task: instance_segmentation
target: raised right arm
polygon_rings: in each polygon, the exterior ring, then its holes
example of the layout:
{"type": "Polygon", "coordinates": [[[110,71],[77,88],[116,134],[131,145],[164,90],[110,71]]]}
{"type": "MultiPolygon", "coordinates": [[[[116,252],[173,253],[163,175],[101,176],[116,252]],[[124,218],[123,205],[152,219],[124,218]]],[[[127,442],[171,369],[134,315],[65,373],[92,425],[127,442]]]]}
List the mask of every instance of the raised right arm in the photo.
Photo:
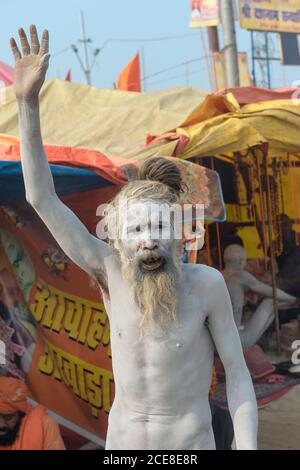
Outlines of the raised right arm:
{"type": "Polygon", "coordinates": [[[41,134],[39,111],[39,92],[44,81],[49,62],[48,45],[48,32],[44,30],[40,47],[35,25],[30,27],[31,40],[31,47],[24,32],[21,28],[19,32],[23,53],[23,58],[14,39],[11,39],[11,46],[16,61],[15,76],[15,89],[19,110],[19,119],[21,154],[21,161],[25,185],[26,199],[39,215],[52,234],[56,241],[71,260],[92,276],[99,270],[104,271],[104,258],[113,252],[111,247],[104,242],[91,235],[87,229],[69,208],[61,202],[55,191],[53,180],[46,155],[44,151],[41,134]]]}

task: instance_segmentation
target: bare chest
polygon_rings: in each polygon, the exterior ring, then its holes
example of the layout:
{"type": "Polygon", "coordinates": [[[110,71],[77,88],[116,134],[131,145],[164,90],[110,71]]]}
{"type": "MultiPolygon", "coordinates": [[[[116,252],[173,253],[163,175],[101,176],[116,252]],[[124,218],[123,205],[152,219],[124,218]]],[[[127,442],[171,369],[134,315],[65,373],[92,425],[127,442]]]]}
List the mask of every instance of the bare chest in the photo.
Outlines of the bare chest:
{"type": "Polygon", "coordinates": [[[109,277],[110,300],[106,304],[107,313],[110,319],[111,337],[114,356],[119,353],[138,362],[141,367],[143,362],[154,365],[163,359],[167,359],[170,355],[170,360],[174,360],[174,356],[180,358],[197,352],[208,340],[209,334],[205,322],[207,315],[204,299],[199,296],[199,290],[191,282],[187,282],[184,277],[179,284],[176,293],[177,298],[176,321],[170,323],[162,329],[153,319],[148,324],[148,333],[141,339],[140,323],[142,319],[142,314],[134,301],[133,291],[131,287],[123,277],[120,271],[113,271],[109,277]]]}

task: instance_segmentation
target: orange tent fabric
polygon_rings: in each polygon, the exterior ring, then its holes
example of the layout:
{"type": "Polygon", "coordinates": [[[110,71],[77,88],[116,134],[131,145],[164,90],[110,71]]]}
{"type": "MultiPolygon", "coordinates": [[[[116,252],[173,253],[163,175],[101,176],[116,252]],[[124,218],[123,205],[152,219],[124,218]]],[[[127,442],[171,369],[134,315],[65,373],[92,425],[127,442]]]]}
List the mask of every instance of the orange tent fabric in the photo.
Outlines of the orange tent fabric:
{"type": "Polygon", "coordinates": [[[118,81],[118,90],[128,91],[141,92],[140,64],[139,53],[137,52],[133,59],[128,63],[119,76],[118,81]]]}
{"type": "MultiPolygon", "coordinates": [[[[84,149],[73,147],[67,147],[51,145],[44,145],[45,150],[48,158],[49,163],[86,168],[95,170],[100,176],[115,184],[121,184],[127,181],[125,173],[121,166],[115,165],[112,161],[99,151],[84,149]]],[[[5,161],[9,162],[16,161],[20,161],[20,151],[19,138],[12,136],[6,136],[0,133],[0,161],[5,161]]],[[[122,163],[125,164],[126,160],[122,163]]]]}
{"type": "Polygon", "coordinates": [[[71,77],[71,69],[69,69],[66,76],[65,80],[70,82],[71,80],[72,82],[71,77]]]}

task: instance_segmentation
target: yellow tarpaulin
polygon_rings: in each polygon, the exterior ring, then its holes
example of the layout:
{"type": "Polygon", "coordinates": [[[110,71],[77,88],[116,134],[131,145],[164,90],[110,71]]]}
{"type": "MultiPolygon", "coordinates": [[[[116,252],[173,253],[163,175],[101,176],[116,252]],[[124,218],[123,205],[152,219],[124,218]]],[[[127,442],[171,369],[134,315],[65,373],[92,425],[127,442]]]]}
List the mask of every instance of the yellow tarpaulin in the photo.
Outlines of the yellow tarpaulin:
{"type": "Polygon", "coordinates": [[[187,127],[182,127],[177,130],[185,134],[190,138],[189,143],[185,149],[182,158],[188,158],[193,156],[210,155],[219,155],[235,151],[240,151],[263,142],[268,142],[270,155],[277,156],[288,153],[299,153],[300,149],[299,133],[300,127],[300,101],[295,103],[291,100],[280,100],[260,103],[250,104],[240,108],[238,106],[234,112],[227,113],[187,127]]]}
{"type": "MultiPolygon", "coordinates": [[[[298,101],[286,100],[279,100],[247,105],[241,108],[232,95],[222,96],[207,96],[207,92],[189,88],[165,90],[153,93],[130,93],[113,90],[105,90],[58,80],[45,82],[41,95],[41,105],[42,127],[44,141],[49,144],[86,148],[101,151],[105,154],[134,158],[146,157],[157,154],[172,155],[177,143],[163,140],[145,147],[146,134],[159,135],[174,130],[189,137],[189,142],[180,155],[183,158],[208,155],[220,155],[252,146],[268,141],[271,155],[279,155],[287,152],[300,154],[300,105],[298,101]]],[[[12,87],[6,90],[6,102],[0,106],[0,134],[18,136],[17,107],[12,87]]]]}
{"type": "MultiPolygon", "coordinates": [[[[209,95],[205,91],[189,88],[165,90],[153,93],[131,93],[112,90],[105,90],[58,80],[45,82],[41,95],[41,115],[43,139],[46,144],[74,147],[100,151],[109,157],[127,158],[139,159],[158,155],[173,156],[179,141],[162,138],[146,145],[147,134],[154,136],[160,136],[170,132],[186,137],[183,149],[177,156],[184,159],[193,157],[214,156],[222,158],[225,154],[227,161],[234,162],[234,151],[243,151],[264,142],[269,144],[269,157],[286,158],[288,153],[295,155],[300,154],[300,103],[295,100],[275,100],[251,104],[240,107],[233,95],[229,93],[226,97],[209,95]]],[[[0,140],[3,145],[15,144],[14,136],[18,137],[17,105],[12,87],[6,89],[6,101],[0,107],[0,140]]],[[[286,169],[282,179],[287,214],[297,220],[300,215],[295,199],[300,182],[300,173],[298,168],[286,169]]],[[[241,234],[246,241],[248,254],[252,257],[262,253],[254,226],[241,229],[241,234]]],[[[241,207],[242,221],[251,222],[246,209],[241,207]]],[[[228,220],[235,221],[234,208],[228,206],[228,220]]]]}
{"type": "MultiPolygon", "coordinates": [[[[44,142],[48,144],[77,147],[100,151],[107,155],[118,155],[123,156],[139,154],[145,143],[147,131],[156,136],[179,126],[189,114],[191,114],[204,99],[208,92],[192,89],[177,89],[154,93],[138,93],[99,89],[85,85],[78,85],[68,82],[55,80],[46,82],[42,89],[40,100],[42,131],[44,142]]],[[[0,106],[0,134],[18,136],[17,106],[12,87],[6,89],[6,102],[0,106]]],[[[166,150],[165,154],[172,154],[175,144],[171,143],[170,149],[166,150]]],[[[159,145],[164,148],[164,142],[159,145]]]]}

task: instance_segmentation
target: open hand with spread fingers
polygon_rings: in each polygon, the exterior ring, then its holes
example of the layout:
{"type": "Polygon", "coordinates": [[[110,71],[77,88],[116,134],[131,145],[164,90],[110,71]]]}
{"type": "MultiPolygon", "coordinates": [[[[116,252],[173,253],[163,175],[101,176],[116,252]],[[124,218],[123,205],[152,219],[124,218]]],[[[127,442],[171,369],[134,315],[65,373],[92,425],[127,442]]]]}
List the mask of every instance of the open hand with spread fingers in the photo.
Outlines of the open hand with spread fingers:
{"type": "Polygon", "coordinates": [[[44,30],[42,36],[41,44],[40,46],[37,30],[35,25],[30,25],[30,46],[26,34],[22,28],[18,29],[22,50],[22,55],[14,38],[10,38],[10,44],[15,60],[15,69],[14,86],[17,99],[21,101],[33,101],[37,100],[41,88],[44,82],[49,62],[50,55],[49,52],[49,35],[47,30],[44,30]]]}

